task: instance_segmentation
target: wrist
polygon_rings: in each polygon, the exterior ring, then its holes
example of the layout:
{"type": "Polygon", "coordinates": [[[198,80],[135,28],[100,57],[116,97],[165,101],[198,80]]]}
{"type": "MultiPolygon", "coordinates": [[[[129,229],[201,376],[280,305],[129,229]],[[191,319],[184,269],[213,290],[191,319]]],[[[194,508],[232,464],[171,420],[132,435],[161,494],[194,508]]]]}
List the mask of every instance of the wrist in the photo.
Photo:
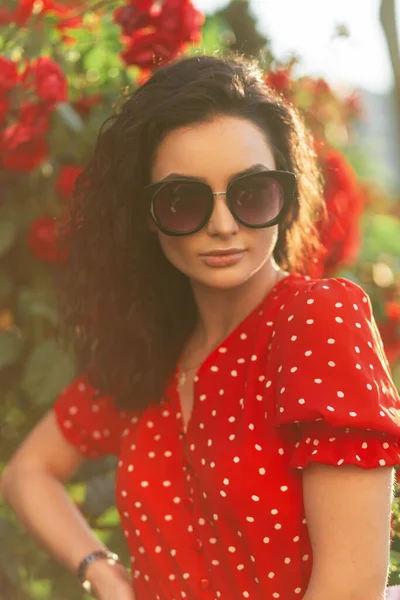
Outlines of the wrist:
{"type": "Polygon", "coordinates": [[[92,591],[96,597],[99,597],[100,593],[110,591],[122,584],[127,584],[132,585],[131,579],[129,574],[125,567],[120,563],[111,564],[106,560],[101,559],[95,561],[89,565],[86,572],[85,579],[90,582],[92,591]]]}

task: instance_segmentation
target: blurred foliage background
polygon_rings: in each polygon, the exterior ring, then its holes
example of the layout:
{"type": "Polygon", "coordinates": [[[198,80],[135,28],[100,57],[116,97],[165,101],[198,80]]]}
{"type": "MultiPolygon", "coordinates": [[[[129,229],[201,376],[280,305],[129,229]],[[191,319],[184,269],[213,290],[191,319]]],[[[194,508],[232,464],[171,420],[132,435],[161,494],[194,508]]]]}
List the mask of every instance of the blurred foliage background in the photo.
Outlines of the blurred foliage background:
{"type": "MultiPolygon", "coordinates": [[[[234,0],[212,14],[203,15],[187,0],[161,0],[103,1],[3,0],[0,9],[0,394],[0,425],[1,431],[0,470],[67,383],[76,376],[74,356],[61,349],[54,340],[58,315],[53,275],[63,257],[58,255],[58,228],[66,216],[75,180],[91,153],[100,126],[111,113],[118,109],[125,95],[146,79],[152,70],[181,54],[223,52],[232,49],[258,58],[265,74],[265,81],[300,109],[314,136],[326,182],[325,193],[330,219],[321,251],[307,271],[313,277],[344,276],[362,286],[370,296],[396,386],[400,386],[400,204],[398,194],[386,189],[375,176],[377,168],[358,139],[358,124],[366,118],[360,99],[355,92],[344,96],[330,87],[324,79],[297,75],[297,58],[283,61],[272,53],[270,40],[259,32],[247,0],[234,0]]],[[[7,600],[70,600],[87,598],[74,577],[47,555],[16,521],[10,509],[0,502],[0,598],[7,600]]],[[[128,564],[128,558],[114,503],[114,458],[107,457],[98,461],[87,461],[68,484],[68,492],[98,536],[128,564]]],[[[400,494],[398,488],[393,507],[390,585],[400,583],[400,494]]],[[[390,10],[381,16],[395,70],[398,50],[391,27],[390,10]]],[[[336,35],[349,35],[339,27],[336,35]]]]}

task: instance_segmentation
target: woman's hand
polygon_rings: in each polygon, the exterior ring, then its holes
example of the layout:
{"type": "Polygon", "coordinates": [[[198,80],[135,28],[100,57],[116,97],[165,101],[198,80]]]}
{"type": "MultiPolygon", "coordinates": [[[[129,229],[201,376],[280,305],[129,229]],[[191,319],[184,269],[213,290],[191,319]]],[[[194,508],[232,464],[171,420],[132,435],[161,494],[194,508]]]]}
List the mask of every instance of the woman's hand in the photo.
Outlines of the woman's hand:
{"type": "Polygon", "coordinates": [[[88,568],[86,575],[91,584],[95,597],[99,600],[137,600],[131,577],[126,569],[119,563],[112,565],[105,561],[101,560],[92,563],[88,568]]]}
{"type": "Polygon", "coordinates": [[[115,583],[114,587],[106,590],[100,590],[97,596],[98,600],[137,600],[132,584],[127,582],[121,581],[115,583]]]}

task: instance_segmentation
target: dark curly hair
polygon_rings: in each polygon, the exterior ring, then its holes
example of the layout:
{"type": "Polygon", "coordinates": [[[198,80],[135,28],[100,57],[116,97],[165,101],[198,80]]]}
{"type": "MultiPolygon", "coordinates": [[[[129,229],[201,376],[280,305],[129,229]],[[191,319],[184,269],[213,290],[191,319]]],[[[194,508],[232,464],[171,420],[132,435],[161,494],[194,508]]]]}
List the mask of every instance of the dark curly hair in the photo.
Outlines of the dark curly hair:
{"type": "Polygon", "coordinates": [[[112,394],[119,408],[142,409],[162,401],[166,384],[195,323],[196,307],[189,280],[167,260],[160,246],[157,234],[148,230],[148,207],[141,197],[141,188],[150,182],[151,166],[156,147],[167,133],[178,127],[207,121],[218,115],[239,116],[257,124],[265,133],[272,147],[277,169],[293,171],[297,177],[297,190],[290,208],[279,226],[279,236],[272,256],[281,269],[305,274],[316,250],[321,246],[317,225],[327,219],[320,174],[312,141],[296,109],[268,87],[256,60],[247,59],[235,52],[225,56],[201,55],[180,58],[155,70],[148,80],[129,95],[119,111],[105,122],[99,133],[94,153],[87,167],[77,180],[65,242],[68,246],[67,258],[60,269],[59,284],[61,317],[59,331],[63,339],[72,343],[79,371],[87,373],[91,384],[102,394],[112,394]]]}

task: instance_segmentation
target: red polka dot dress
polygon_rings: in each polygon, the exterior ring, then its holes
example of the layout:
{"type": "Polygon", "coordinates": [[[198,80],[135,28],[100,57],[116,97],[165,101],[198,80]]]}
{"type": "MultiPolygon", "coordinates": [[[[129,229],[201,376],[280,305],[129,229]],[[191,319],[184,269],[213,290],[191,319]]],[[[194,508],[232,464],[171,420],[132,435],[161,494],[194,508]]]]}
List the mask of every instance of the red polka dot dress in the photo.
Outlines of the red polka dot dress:
{"type": "Polygon", "coordinates": [[[94,393],[83,376],[68,386],[53,404],[57,420],[66,438],[91,460],[110,453],[119,457],[116,479],[116,503],[131,558],[133,584],[139,600],[275,599],[290,600],[303,597],[309,581],[313,560],[302,497],[302,470],[314,461],[339,467],[351,464],[366,469],[400,465],[400,398],[395,388],[367,294],[356,284],[344,278],[313,279],[293,272],[277,283],[271,292],[204,361],[195,377],[194,408],[185,433],[177,388],[178,368],[168,384],[162,406],[148,408],[140,417],[133,412],[117,410],[111,397],[92,398],[94,393]]]}

